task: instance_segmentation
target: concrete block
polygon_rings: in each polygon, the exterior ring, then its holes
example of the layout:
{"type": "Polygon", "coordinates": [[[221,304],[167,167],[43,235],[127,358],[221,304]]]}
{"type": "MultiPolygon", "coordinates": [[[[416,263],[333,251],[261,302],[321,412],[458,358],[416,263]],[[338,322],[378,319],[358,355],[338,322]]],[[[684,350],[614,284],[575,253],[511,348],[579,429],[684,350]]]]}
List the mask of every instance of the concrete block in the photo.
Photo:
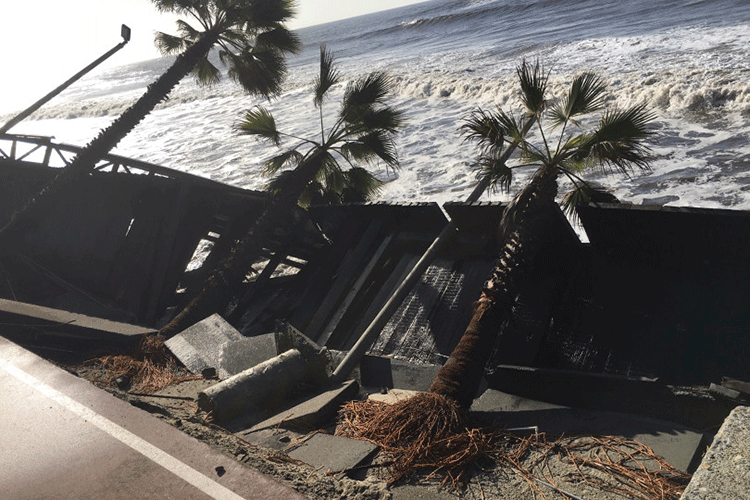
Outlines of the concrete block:
{"type": "Polygon", "coordinates": [[[192,373],[200,374],[205,368],[214,367],[221,378],[226,378],[230,375],[221,367],[221,357],[224,344],[230,341],[236,341],[245,338],[218,314],[214,314],[190,327],[165,342],[167,347],[192,373]]]}
{"type": "Polygon", "coordinates": [[[321,352],[321,347],[301,332],[288,323],[277,322],[275,336],[277,347],[277,354],[280,354],[290,349],[296,349],[306,356],[315,355],[321,352]]]}
{"type": "Polygon", "coordinates": [[[705,500],[746,499],[750,498],[750,407],[744,406],[739,406],[732,411],[716,434],[711,445],[682,495],[681,500],[705,500]]]}
{"type": "Polygon", "coordinates": [[[734,400],[740,402],[744,402],[745,398],[741,392],[737,390],[713,383],[710,383],[709,391],[713,394],[730,400],[734,400]]]}
{"type": "Polygon", "coordinates": [[[316,433],[301,446],[291,451],[288,457],[303,461],[312,466],[322,475],[328,472],[341,472],[355,467],[375,453],[378,447],[370,442],[326,434],[316,433]]]}
{"type": "Polygon", "coordinates": [[[535,426],[549,436],[563,435],[607,435],[618,436],[638,441],[650,447],[673,466],[684,471],[690,471],[696,466],[701,450],[703,435],[674,423],[622,413],[566,407],[527,399],[489,389],[474,402],[471,408],[472,416],[485,424],[507,428],[535,426]]]}
{"type": "Polygon", "coordinates": [[[276,338],[274,333],[270,333],[253,337],[248,337],[237,340],[233,340],[226,342],[220,346],[219,365],[217,368],[220,378],[227,378],[270,359],[281,353],[277,348],[276,338]]]}
{"type": "Polygon", "coordinates": [[[432,383],[437,373],[441,367],[437,365],[419,365],[400,360],[392,359],[387,357],[366,355],[360,362],[359,369],[361,382],[363,387],[406,389],[416,391],[427,391],[432,383]]]}
{"type": "Polygon", "coordinates": [[[343,403],[356,397],[359,387],[356,381],[351,380],[343,383],[305,400],[281,412],[266,420],[255,425],[248,430],[237,433],[239,437],[265,429],[276,427],[281,427],[293,429],[312,430],[325,426],[333,422],[339,409],[343,403]]]}

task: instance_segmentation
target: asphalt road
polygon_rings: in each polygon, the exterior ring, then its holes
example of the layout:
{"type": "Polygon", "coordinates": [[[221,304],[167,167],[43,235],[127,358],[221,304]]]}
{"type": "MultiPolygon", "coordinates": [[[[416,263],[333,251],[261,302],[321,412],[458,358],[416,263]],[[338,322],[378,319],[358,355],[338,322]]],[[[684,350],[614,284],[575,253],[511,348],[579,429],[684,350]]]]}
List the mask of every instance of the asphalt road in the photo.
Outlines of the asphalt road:
{"type": "Polygon", "coordinates": [[[300,500],[304,497],[256,471],[248,468],[147,413],[124,402],[5,339],[0,339],[0,495],[4,500],[37,499],[98,499],[215,499],[219,500],[268,499],[300,500]]]}

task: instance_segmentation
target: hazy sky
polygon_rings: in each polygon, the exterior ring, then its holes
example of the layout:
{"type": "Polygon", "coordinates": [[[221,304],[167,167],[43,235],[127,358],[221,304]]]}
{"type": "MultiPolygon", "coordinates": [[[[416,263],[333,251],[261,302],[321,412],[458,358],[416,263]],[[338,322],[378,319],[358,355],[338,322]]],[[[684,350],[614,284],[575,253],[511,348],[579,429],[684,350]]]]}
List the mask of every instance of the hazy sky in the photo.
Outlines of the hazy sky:
{"type": "MultiPolygon", "coordinates": [[[[129,44],[110,58],[106,65],[120,65],[160,56],[153,44],[155,30],[174,34],[174,17],[158,13],[149,0],[0,0],[0,46],[3,54],[2,58],[3,74],[0,80],[0,104],[7,104],[8,99],[18,100],[17,109],[22,109],[51,90],[121,41],[120,24],[126,24],[132,29],[132,38],[129,44]]],[[[298,0],[297,15],[290,27],[298,28],[414,3],[422,0],[380,0],[373,2],[358,0],[298,0]]]]}

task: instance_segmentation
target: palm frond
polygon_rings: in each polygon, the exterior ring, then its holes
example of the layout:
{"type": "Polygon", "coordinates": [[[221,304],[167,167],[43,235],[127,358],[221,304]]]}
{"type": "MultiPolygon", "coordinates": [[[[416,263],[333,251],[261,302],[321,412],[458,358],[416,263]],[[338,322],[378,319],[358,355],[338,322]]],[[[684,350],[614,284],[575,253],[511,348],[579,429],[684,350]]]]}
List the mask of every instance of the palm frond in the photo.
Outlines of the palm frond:
{"type": "Polygon", "coordinates": [[[585,183],[576,184],[574,188],[564,194],[562,198],[562,204],[564,212],[572,218],[576,219],[576,207],[580,205],[585,205],[591,203],[621,203],[616,197],[603,187],[583,182],[585,183]]]}
{"type": "Polygon", "coordinates": [[[244,31],[240,29],[227,29],[222,32],[219,40],[222,47],[224,47],[226,52],[231,53],[236,53],[243,50],[252,45],[252,41],[244,31]]]}
{"type": "Polygon", "coordinates": [[[295,15],[295,2],[292,0],[261,0],[257,1],[243,2],[244,5],[238,5],[236,16],[240,18],[248,20],[246,28],[250,31],[258,31],[272,27],[290,21],[295,15]]]}
{"type": "Polygon", "coordinates": [[[367,76],[356,81],[348,86],[345,92],[340,113],[341,118],[347,123],[354,123],[366,112],[375,106],[381,104],[385,104],[386,98],[392,89],[393,85],[392,79],[385,72],[373,72],[367,76]]]}
{"type": "Polygon", "coordinates": [[[537,116],[539,116],[545,108],[546,102],[546,96],[549,73],[545,73],[538,59],[532,67],[525,59],[517,69],[517,73],[521,88],[523,105],[528,113],[537,116]]]}
{"type": "Polygon", "coordinates": [[[552,122],[556,127],[570,121],[577,116],[594,112],[602,108],[604,104],[606,85],[600,77],[596,74],[587,72],[576,77],[572,83],[566,96],[552,108],[550,115],[552,122]]]}
{"type": "Polygon", "coordinates": [[[275,196],[282,192],[285,187],[289,181],[293,173],[292,169],[281,172],[277,175],[270,179],[265,183],[264,189],[268,192],[275,196]]]}
{"type": "Polygon", "coordinates": [[[347,141],[339,147],[339,151],[344,158],[349,162],[353,164],[362,162],[369,163],[377,160],[378,156],[367,146],[363,143],[355,140],[356,141],[347,141]]]}
{"type": "Polygon", "coordinates": [[[489,188],[494,191],[498,190],[509,193],[513,175],[513,170],[507,166],[506,162],[501,160],[500,154],[482,154],[475,165],[477,172],[477,178],[481,180],[484,179],[489,179],[489,188]]]}
{"type": "Polygon", "coordinates": [[[596,131],[588,136],[586,143],[581,145],[580,150],[587,160],[605,169],[612,169],[626,174],[634,168],[645,170],[650,169],[651,155],[651,150],[647,143],[654,133],[649,124],[656,116],[648,110],[645,104],[640,104],[624,110],[609,110],[602,118],[596,131]]]}
{"type": "Polygon", "coordinates": [[[506,141],[511,140],[522,142],[523,138],[520,123],[511,115],[498,108],[496,112],[488,112],[478,108],[469,115],[464,121],[465,123],[460,128],[465,140],[470,141],[477,141],[482,149],[488,151],[502,151],[506,141]]]}
{"type": "Polygon", "coordinates": [[[404,113],[389,106],[385,106],[379,109],[366,109],[354,122],[350,122],[347,129],[350,134],[367,134],[374,131],[379,131],[389,133],[395,133],[404,124],[404,113]]]}
{"type": "Polygon", "coordinates": [[[314,84],[314,97],[313,101],[316,107],[320,107],[328,90],[339,82],[339,76],[338,72],[334,66],[334,60],[332,52],[326,49],[325,45],[320,45],[320,70],[314,84]]]}
{"type": "Polygon", "coordinates": [[[276,145],[280,145],[280,135],[277,129],[275,121],[273,117],[269,111],[261,106],[256,107],[247,111],[243,119],[236,127],[237,131],[243,135],[255,135],[271,141],[276,145]]]}
{"type": "Polygon", "coordinates": [[[373,199],[378,195],[382,188],[383,183],[367,170],[361,167],[353,167],[344,172],[347,186],[342,194],[342,202],[363,202],[373,199]]]}
{"type": "Polygon", "coordinates": [[[256,36],[255,44],[258,48],[265,49],[272,49],[284,53],[293,54],[299,53],[301,49],[301,42],[299,36],[282,25],[278,25],[270,29],[266,30],[256,36]]]}
{"type": "Polygon", "coordinates": [[[295,167],[300,164],[304,156],[295,149],[290,149],[279,154],[265,161],[263,164],[261,172],[264,175],[273,175],[275,174],[285,167],[295,167]]]}
{"type": "Polygon", "coordinates": [[[188,23],[183,20],[179,19],[176,21],[178,32],[183,38],[194,42],[201,36],[201,32],[193,27],[188,23]]]}
{"type": "Polygon", "coordinates": [[[269,98],[274,95],[280,93],[283,79],[286,73],[286,64],[282,54],[273,50],[254,47],[239,54],[225,54],[226,59],[230,62],[229,76],[241,85],[247,92],[269,98]]]}
{"type": "Polygon", "coordinates": [[[196,2],[193,0],[151,0],[157,10],[161,12],[165,12],[184,13],[192,10],[196,2]]]}
{"type": "Polygon", "coordinates": [[[390,135],[381,131],[375,131],[359,138],[357,142],[361,143],[363,147],[369,149],[371,152],[370,158],[376,157],[385,162],[388,167],[395,168],[399,168],[395,144],[390,135]]]}
{"type": "Polygon", "coordinates": [[[209,61],[208,57],[204,57],[196,63],[193,69],[193,74],[198,82],[205,85],[213,85],[219,83],[221,79],[221,71],[209,61]]]}
{"type": "Polygon", "coordinates": [[[505,133],[499,122],[493,113],[478,108],[471,112],[469,116],[464,118],[464,124],[460,126],[461,135],[463,135],[465,141],[478,141],[481,146],[498,147],[502,148],[505,140],[505,133]]]}
{"type": "Polygon", "coordinates": [[[183,38],[161,32],[157,32],[155,36],[155,45],[156,47],[162,55],[172,55],[184,51],[189,45],[189,41],[183,38]]]}
{"type": "Polygon", "coordinates": [[[320,169],[318,179],[322,181],[326,188],[335,192],[340,193],[343,191],[347,184],[347,180],[343,172],[338,164],[333,157],[328,157],[328,161],[324,161],[324,166],[320,169]]]}

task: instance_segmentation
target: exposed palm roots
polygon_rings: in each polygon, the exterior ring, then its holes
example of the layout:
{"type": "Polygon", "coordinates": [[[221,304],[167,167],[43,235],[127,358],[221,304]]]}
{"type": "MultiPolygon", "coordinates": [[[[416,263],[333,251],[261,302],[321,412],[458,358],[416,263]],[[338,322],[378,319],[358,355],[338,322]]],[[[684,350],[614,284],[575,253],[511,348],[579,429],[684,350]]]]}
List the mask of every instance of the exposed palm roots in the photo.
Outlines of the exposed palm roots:
{"type": "Polygon", "coordinates": [[[519,474],[535,492],[545,498],[543,483],[553,487],[556,479],[541,472],[548,469],[549,460],[556,460],[573,465],[580,480],[595,488],[643,500],[675,500],[679,498],[690,476],[672,467],[646,446],[631,440],[612,437],[562,438],[553,442],[547,442],[543,433],[522,437],[499,429],[469,428],[463,411],[454,401],[441,395],[426,393],[392,404],[368,400],[345,403],[340,415],[340,425],[337,434],[369,441],[379,446],[382,457],[390,466],[388,483],[410,481],[418,473],[426,474],[425,479],[442,478],[442,486],[457,487],[466,482],[469,465],[481,459],[488,459],[519,474]]]}
{"type": "Polygon", "coordinates": [[[177,364],[173,356],[169,353],[164,345],[164,338],[157,336],[146,336],[141,340],[135,356],[123,355],[109,355],[90,360],[86,364],[98,366],[107,372],[105,382],[111,383],[121,376],[129,377],[131,388],[144,392],[153,392],[172,384],[202,377],[191,375],[177,364]]]}

